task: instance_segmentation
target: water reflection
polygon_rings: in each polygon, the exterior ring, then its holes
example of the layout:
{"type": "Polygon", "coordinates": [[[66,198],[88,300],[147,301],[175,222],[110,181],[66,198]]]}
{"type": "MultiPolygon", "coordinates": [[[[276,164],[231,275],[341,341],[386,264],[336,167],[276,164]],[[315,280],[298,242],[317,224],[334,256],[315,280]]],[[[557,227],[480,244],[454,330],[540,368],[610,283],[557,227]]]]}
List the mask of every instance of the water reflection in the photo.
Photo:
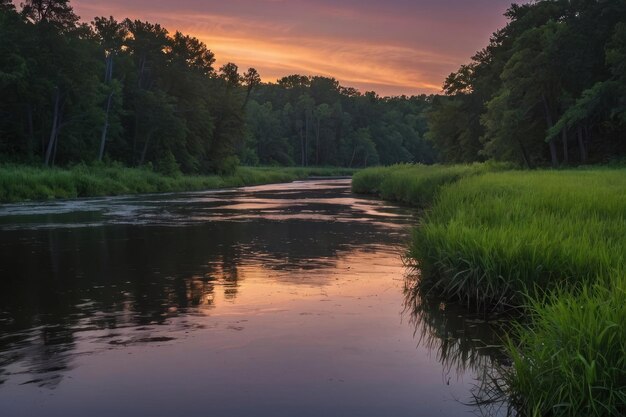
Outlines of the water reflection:
{"type": "Polygon", "coordinates": [[[467,399],[472,386],[466,381],[480,376],[500,357],[491,328],[471,318],[462,318],[449,307],[421,301],[406,288],[400,256],[414,220],[412,211],[350,194],[349,181],[333,180],[210,192],[0,206],[0,407],[9,414],[87,415],[176,415],[187,409],[186,415],[207,415],[195,399],[202,397],[213,404],[215,415],[243,416],[334,415],[374,416],[457,415],[467,408],[451,398],[467,399]],[[418,338],[400,320],[404,296],[405,309],[418,338]],[[131,394],[137,399],[121,402],[111,400],[131,394]],[[83,408],[73,400],[88,396],[83,408]]]}
{"type": "Polygon", "coordinates": [[[428,348],[442,365],[444,378],[448,381],[470,372],[475,376],[475,382],[471,390],[471,399],[466,402],[476,407],[476,412],[484,416],[513,416],[517,414],[506,399],[504,373],[510,365],[509,357],[505,354],[503,335],[507,334],[511,324],[511,317],[493,315],[487,316],[469,313],[463,305],[443,302],[436,297],[421,292],[418,283],[420,276],[412,268],[406,278],[404,289],[404,314],[413,328],[419,344],[428,348]]]}
{"type": "MultiPolygon", "coordinates": [[[[271,186],[228,191],[120,198],[109,200],[102,199],[5,206],[0,209],[0,277],[0,385],[10,377],[20,376],[21,383],[53,388],[61,381],[63,370],[70,370],[74,356],[91,353],[77,351],[76,340],[91,338],[111,347],[145,343],[163,343],[176,339],[162,334],[158,326],[168,325],[167,333],[185,332],[205,327],[184,321],[178,322],[179,329],[171,329],[173,317],[208,314],[215,305],[218,291],[224,303],[234,300],[239,292],[242,266],[262,265],[264,269],[282,271],[273,279],[318,286],[326,285],[327,275],[314,276],[301,283],[291,271],[333,268],[339,252],[380,241],[381,229],[371,224],[391,216],[408,219],[407,213],[373,200],[358,200],[349,195],[346,181],[299,183],[277,189],[271,186]],[[132,334],[122,333],[121,329],[132,329],[132,334]]],[[[384,239],[398,242],[403,231],[399,230],[384,239]]]]}

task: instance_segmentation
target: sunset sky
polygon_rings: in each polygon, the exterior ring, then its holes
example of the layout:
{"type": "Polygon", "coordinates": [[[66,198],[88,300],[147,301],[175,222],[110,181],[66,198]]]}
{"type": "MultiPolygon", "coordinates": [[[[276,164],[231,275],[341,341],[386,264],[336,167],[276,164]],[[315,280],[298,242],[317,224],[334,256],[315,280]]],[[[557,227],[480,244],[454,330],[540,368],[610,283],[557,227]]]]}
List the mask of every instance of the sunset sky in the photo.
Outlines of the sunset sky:
{"type": "Polygon", "coordinates": [[[216,55],[218,65],[231,61],[244,69],[253,66],[259,71],[264,81],[273,81],[285,75],[294,74],[334,76],[345,86],[356,87],[362,91],[373,90],[382,95],[395,95],[439,92],[445,77],[468,60],[473,53],[486,45],[491,33],[506,23],[503,13],[513,0],[297,0],[186,0],[170,1],[138,0],[73,0],[75,12],[89,22],[94,16],[111,15],[119,19],[129,17],[160,23],[172,32],[178,30],[203,40],[216,55]]]}

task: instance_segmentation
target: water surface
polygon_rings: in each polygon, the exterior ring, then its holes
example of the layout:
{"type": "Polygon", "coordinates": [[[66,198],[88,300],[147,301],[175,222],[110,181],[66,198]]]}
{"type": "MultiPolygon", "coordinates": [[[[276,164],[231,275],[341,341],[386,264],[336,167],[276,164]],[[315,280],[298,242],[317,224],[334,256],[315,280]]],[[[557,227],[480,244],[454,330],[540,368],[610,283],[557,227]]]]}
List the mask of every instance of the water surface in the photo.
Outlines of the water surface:
{"type": "Polygon", "coordinates": [[[0,206],[0,415],[5,416],[273,416],[461,416],[481,410],[465,405],[493,360],[489,330],[481,323],[438,305],[424,305],[406,293],[407,274],[400,258],[415,219],[411,210],[351,195],[348,180],[319,180],[230,190],[0,206]]]}

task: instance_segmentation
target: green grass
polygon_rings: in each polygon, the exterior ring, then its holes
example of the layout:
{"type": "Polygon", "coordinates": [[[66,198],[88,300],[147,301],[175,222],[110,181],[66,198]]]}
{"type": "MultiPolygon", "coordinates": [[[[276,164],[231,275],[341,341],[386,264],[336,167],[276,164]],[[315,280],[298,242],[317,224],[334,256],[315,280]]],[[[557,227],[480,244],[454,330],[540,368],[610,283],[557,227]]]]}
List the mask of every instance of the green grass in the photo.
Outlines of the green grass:
{"type": "Polygon", "coordinates": [[[293,181],[311,176],[332,176],[351,175],[355,170],[338,168],[297,168],[239,167],[233,175],[225,176],[165,176],[148,169],[128,168],[117,165],[109,166],[89,166],[81,165],[68,169],[48,169],[28,166],[8,165],[0,167],[0,203],[102,196],[183,191],[191,191],[293,181]]]}
{"type": "Polygon", "coordinates": [[[418,259],[423,270],[422,285],[446,297],[485,307],[504,305],[521,305],[524,301],[524,294],[563,288],[571,288],[603,277],[608,280],[614,270],[625,264],[626,247],[626,169],[611,170],[542,171],[528,172],[515,171],[489,174],[463,179],[443,189],[429,212],[425,216],[422,226],[415,231],[411,254],[414,259],[418,259]]]}
{"type": "Polygon", "coordinates": [[[413,206],[422,207],[432,202],[442,186],[455,182],[462,178],[478,175],[487,172],[505,169],[506,165],[489,163],[489,164],[455,165],[450,166],[442,165],[424,165],[402,164],[385,167],[376,167],[363,170],[354,175],[352,188],[354,192],[365,194],[375,194],[386,200],[394,201],[413,206]]]}
{"type": "Polygon", "coordinates": [[[375,193],[386,198],[420,206],[431,203],[414,235],[409,254],[421,272],[417,285],[420,293],[460,302],[480,311],[489,311],[510,306],[521,307],[526,317],[515,328],[508,343],[512,366],[504,371],[508,395],[522,416],[626,416],[626,214],[626,171],[623,167],[552,171],[472,172],[471,167],[423,167],[399,166],[362,171],[355,178],[355,190],[375,193]]]}
{"type": "Polygon", "coordinates": [[[533,301],[529,309],[532,315],[530,326],[519,326],[517,333],[519,339],[517,343],[510,342],[508,348],[513,361],[512,371],[508,372],[507,383],[512,402],[527,415],[535,417],[546,416],[626,416],[626,280],[624,274],[614,273],[610,285],[598,284],[586,287],[576,295],[568,292],[552,294],[548,300],[533,301]]]}

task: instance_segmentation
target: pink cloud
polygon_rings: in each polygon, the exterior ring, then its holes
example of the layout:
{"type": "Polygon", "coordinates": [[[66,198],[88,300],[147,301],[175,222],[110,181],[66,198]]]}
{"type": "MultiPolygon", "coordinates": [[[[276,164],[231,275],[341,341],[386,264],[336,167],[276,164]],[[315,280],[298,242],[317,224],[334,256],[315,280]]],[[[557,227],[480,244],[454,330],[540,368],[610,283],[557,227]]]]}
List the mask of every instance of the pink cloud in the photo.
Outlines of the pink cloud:
{"type": "Polygon", "coordinates": [[[468,60],[473,53],[487,44],[490,34],[506,22],[502,16],[511,0],[392,0],[384,2],[361,0],[345,0],[340,3],[329,0],[240,0],[221,1],[180,0],[175,3],[143,0],[112,0],[105,3],[95,0],[74,0],[72,4],[85,21],[97,15],[112,15],[120,19],[128,17],[159,22],[172,31],[179,30],[202,39],[216,54],[218,64],[231,61],[244,68],[252,66],[258,69],[265,81],[272,81],[279,77],[294,73],[334,76],[344,85],[354,86],[362,90],[374,90],[383,95],[427,93],[437,92],[446,76],[468,60]]]}

